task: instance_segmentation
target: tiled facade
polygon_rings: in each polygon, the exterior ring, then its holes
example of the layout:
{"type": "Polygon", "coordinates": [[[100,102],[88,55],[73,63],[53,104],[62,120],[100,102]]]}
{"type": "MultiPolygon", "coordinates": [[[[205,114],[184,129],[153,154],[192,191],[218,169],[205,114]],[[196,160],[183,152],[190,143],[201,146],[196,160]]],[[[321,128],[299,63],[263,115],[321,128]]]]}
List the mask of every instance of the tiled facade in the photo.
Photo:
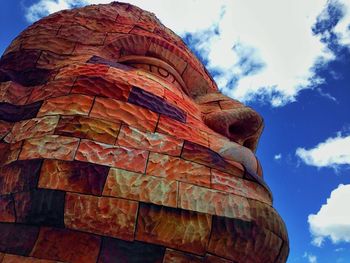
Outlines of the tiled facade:
{"type": "Polygon", "coordinates": [[[0,263],[19,262],[142,262],[285,263],[289,251],[288,238],[283,221],[272,206],[272,195],[263,180],[261,166],[254,154],[263,126],[262,118],[253,110],[219,93],[212,77],[179,37],[161,24],[155,16],[134,6],[115,2],[108,5],[95,5],[53,14],[33,24],[16,38],[1,57],[0,68],[0,263]]]}

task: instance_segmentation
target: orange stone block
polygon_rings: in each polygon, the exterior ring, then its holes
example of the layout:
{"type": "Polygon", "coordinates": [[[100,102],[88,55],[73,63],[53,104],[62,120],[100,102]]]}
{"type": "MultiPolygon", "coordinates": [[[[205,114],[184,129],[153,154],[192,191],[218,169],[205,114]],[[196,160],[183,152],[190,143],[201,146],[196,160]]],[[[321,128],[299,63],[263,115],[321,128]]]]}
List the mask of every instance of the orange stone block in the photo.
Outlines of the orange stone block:
{"type": "Polygon", "coordinates": [[[181,152],[183,141],[174,137],[166,135],[160,133],[156,133],[144,132],[130,126],[123,125],[118,136],[117,145],[129,147],[139,149],[144,149],[149,150],[155,152],[163,153],[175,156],[179,156],[181,152]]]}
{"type": "Polygon", "coordinates": [[[136,236],[137,240],[158,244],[188,252],[198,254],[204,254],[205,252],[209,237],[211,225],[211,216],[209,215],[183,210],[147,204],[141,204],[139,211],[136,236]]]}
{"type": "Polygon", "coordinates": [[[26,87],[24,87],[17,83],[15,82],[10,81],[6,82],[0,83],[0,101],[18,105],[22,105],[26,103],[32,90],[32,88],[26,87]]]}
{"type": "Polygon", "coordinates": [[[81,26],[68,24],[70,25],[64,25],[59,29],[58,36],[68,40],[88,45],[102,45],[106,36],[106,33],[95,32],[86,28],[86,27],[81,26]]]}
{"type": "Polygon", "coordinates": [[[109,145],[87,140],[82,140],[79,146],[75,159],[81,161],[88,162],[120,168],[136,172],[140,172],[142,173],[145,171],[146,163],[148,155],[148,151],[129,149],[128,148],[109,145]]]}
{"type": "Polygon", "coordinates": [[[170,180],[176,180],[205,186],[210,187],[210,168],[196,163],[184,160],[180,158],[170,156],[151,152],[149,157],[146,174],[166,178],[170,180]]]}
{"type": "Polygon", "coordinates": [[[42,137],[25,140],[19,159],[23,160],[28,159],[42,158],[46,158],[66,160],[73,160],[77,148],[79,143],[79,138],[73,138],[69,137],[54,135],[47,135],[42,137]]]}
{"type": "Polygon", "coordinates": [[[165,255],[164,256],[163,263],[201,263],[203,262],[203,258],[198,256],[177,251],[170,249],[166,249],[165,255]]]}
{"type": "Polygon", "coordinates": [[[103,191],[103,195],[110,196],[118,197],[162,205],[172,207],[176,207],[177,203],[177,188],[178,186],[176,181],[171,181],[151,176],[147,176],[140,174],[119,169],[115,169],[111,168],[109,172],[103,191]]]}
{"type": "MultiPolygon", "coordinates": [[[[0,262],[3,263],[41,263],[58,263],[60,262],[50,260],[40,259],[32,257],[26,257],[17,255],[9,254],[4,254],[3,260],[1,261],[0,262]]],[[[1,256],[0,258],[1,260],[1,256]]]]}
{"type": "Polygon", "coordinates": [[[93,235],[85,233],[64,229],[41,227],[38,238],[34,247],[30,255],[37,258],[46,259],[76,263],[84,262],[89,263],[89,262],[93,263],[96,262],[100,247],[100,237],[93,235]]]}
{"type": "Polygon", "coordinates": [[[71,193],[67,193],[66,197],[64,221],[66,227],[73,229],[114,237],[126,240],[134,240],[135,223],[138,206],[138,202],[121,199],[105,197],[100,197],[76,194],[71,193]]]}
{"type": "Polygon", "coordinates": [[[87,64],[89,63],[83,64],[79,64],[77,63],[73,65],[70,65],[61,69],[58,73],[55,78],[57,79],[60,78],[74,77],[81,76],[100,76],[100,77],[104,76],[107,72],[109,68],[109,66],[100,64],[87,64]]]}
{"type": "Polygon", "coordinates": [[[14,201],[11,195],[2,195],[4,196],[0,196],[0,222],[15,222],[16,218],[15,216],[15,212],[14,201]]]}
{"type": "Polygon", "coordinates": [[[10,143],[14,143],[26,139],[40,137],[46,135],[53,134],[55,128],[58,122],[59,116],[45,116],[45,117],[26,120],[15,123],[11,131],[4,139],[6,141],[10,143]]]}
{"type": "Polygon", "coordinates": [[[73,115],[77,114],[82,115],[88,115],[93,103],[93,97],[88,96],[84,95],[73,94],[69,95],[60,97],[52,98],[45,100],[39,111],[38,116],[51,115],[57,114],[68,115],[73,115]]]}
{"type": "Polygon", "coordinates": [[[109,144],[114,144],[116,140],[120,127],[120,123],[115,123],[108,121],[97,119],[81,116],[61,116],[58,124],[55,130],[55,134],[59,135],[63,135],[82,138],[89,139],[109,144]]]}
{"type": "Polygon", "coordinates": [[[184,209],[189,210],[216,215],[247,220],[251,220],[250,209],[248,200],[244,197],[226,193],[214,190],[185,183],[180,183],[179,188],[178,203],[178,207],[184,209]]]}
{"type": "Polygon", "coordinates": [[[158,114],[153,112],[149,110],[132,104],[111,99],[103,98],[96,98],[95,102],[91,111],[90,116],[111,121],[121,121],[127,124],[135,127],[139,129],[154,132],[158,118],[158,114]]]}
{"type": "Polygon", "coordinates": [[[175,120],[168,117],[162,116],[161,115],[157,128],[157,132],[168,134],[176,137],[182,139],[190,141],[207,147],[209,146],[208,136],[207,133],[203,132],[198,129],[198,127],[188,125],[175,120]]]}

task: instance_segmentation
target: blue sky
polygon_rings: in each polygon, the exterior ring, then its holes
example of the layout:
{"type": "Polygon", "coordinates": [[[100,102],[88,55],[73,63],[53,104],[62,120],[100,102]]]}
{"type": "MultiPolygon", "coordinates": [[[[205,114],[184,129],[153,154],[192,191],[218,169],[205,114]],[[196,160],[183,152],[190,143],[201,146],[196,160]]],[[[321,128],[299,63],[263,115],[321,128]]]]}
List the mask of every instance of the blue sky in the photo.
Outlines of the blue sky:
{"type": "MultiPolygon", "coordinates": [[[[297,0],[289,1],[285,0],[203,1],[182,1],[158,0],[140,1],[134,0],[133,3],[156,14],[164,24],[182,36],[187,43],[206,65],[225,94],[240,99],[261,113],[265,121],[265,128],[257,154],[261,161],[264,169],[265,179],[274,193],[274,205],[285,220],[289,232],[291,250],[288,262],[333,263],[350,263],[350,80],[350,0],[297,0]]],[[[16,35],[41,16],[63,9],[90,3],[107,2],[103,0],[2,0],[0,12],[0,48],[1,54],[16,35]]]]}

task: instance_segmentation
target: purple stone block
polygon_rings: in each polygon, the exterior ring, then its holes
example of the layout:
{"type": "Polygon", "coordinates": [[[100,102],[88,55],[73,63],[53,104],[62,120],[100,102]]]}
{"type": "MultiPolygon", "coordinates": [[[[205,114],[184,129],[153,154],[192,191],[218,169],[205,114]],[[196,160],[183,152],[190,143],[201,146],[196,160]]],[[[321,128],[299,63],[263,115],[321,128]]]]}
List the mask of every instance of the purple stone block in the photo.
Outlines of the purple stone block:
{"type": "Polygon", "coordinates": [[[0,120],[3,120],[9,122],[17,122],[23,120],[34,118],[35,118],[42,104],[42,100],[34,103],[25,105],[15,105],[8,103],[0,103],[0,120]]]}

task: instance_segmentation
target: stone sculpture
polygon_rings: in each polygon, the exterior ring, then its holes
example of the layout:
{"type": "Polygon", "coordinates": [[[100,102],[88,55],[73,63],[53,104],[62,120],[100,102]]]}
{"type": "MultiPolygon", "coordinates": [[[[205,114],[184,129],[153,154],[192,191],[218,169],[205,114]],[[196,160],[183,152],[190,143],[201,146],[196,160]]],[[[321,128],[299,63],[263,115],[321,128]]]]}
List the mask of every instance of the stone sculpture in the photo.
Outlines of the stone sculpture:
{"type": "Polygon", "coordinates": [[[20,34],[5,51],[0,62],[0,162],[0,262],[233,262],[254,263],[285,262],[289,252],[288,239],[284,223],[272,206],[271,193],[263,180],[261,167],[254,154],[263,126],[262,118],[250,108],[221,94],[211,76],[178,36],[162,25],[154,15],[131,5],[114,2],[108,5],[96,5],[56,13],[38,21],[20,34]]]}

